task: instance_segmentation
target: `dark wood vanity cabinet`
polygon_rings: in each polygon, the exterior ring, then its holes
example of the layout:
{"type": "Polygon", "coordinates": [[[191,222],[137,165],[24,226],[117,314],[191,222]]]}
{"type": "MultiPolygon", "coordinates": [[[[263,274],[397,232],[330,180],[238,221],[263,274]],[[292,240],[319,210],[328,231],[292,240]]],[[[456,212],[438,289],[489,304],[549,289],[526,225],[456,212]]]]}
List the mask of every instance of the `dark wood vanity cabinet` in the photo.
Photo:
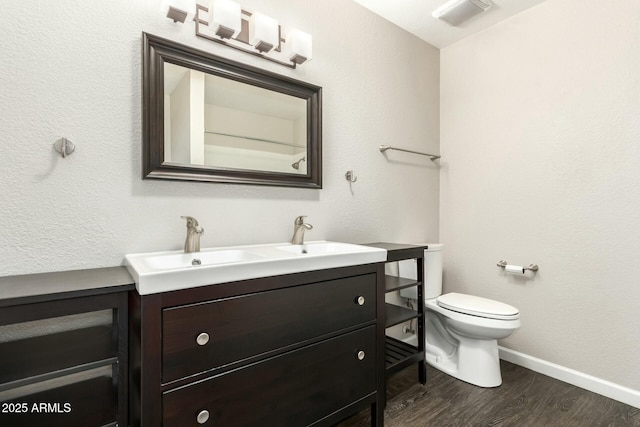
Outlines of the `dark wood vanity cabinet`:
{"type": "Polygon", "coordinates": [[[131,323],[132,425],[151,426],[304,426],[330,426],[370,405],[372,413],[372,425],[383,426],[384,363],[384,326],[380,321],[384,309],[383,264],[364,265],[270,277],[142,296],[132,292],[130,301],[131,323]]]}
{"type": "Polygon", "coordinates": [[[311,425],[335,412],[376,393],[375,368],[375,325],[329,339],[252,364],[163,394],[163,426],[198,426],[198,417],[208,414],[209,422],[204,424],[216,426],[304,426],[311,425]],[[358,360],[358,351],[365,355],[363,360],[358,360]]]}

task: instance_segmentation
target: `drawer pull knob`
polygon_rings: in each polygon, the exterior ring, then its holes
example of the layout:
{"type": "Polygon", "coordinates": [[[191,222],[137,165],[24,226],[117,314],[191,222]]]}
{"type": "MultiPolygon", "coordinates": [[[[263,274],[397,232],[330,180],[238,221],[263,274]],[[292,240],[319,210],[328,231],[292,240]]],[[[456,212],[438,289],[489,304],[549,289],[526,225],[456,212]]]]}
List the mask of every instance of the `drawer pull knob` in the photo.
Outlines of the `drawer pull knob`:
{"type": "MultiPolygon", "coordinates": [[[[202,346],[208,343],[209,341],[209,334],[205,333],[201,333],[197,336],[196,340],[197,344],[201,346],[202,346]]],[[[207,411],[202,411],[205,412],[207,411]]]]}
{"type": "Polygon", "coordinates": [[[203,424],[207,422],[209,419],[209,413],[207,410],[203,410],[199,412],[197,416],[197,421],[199,424],[203,424]]]}
{"type": "Polygon", "coordinates": [[[359,296],[356,300],[356,301],[358,305],[363,306],[365,303],[365,298],[363,296],[359,296]]]}
{"type": "Polygon", "coordinates": [[[358,351],[357,356],[358,360],[362,361],[363,359],[364,361],[365,356],[365,352],[363,351],[358,351]]]}

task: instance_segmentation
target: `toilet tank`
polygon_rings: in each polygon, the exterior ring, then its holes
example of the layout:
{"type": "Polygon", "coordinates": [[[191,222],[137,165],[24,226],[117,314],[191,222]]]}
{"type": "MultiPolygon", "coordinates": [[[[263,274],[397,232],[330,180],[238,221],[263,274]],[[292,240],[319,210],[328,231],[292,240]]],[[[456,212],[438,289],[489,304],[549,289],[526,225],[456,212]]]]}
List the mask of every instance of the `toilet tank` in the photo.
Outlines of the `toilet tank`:
{"type": "MultiPolygon", "coordinates": [[[[428,247],[424,252],[424,296],[425,300],[435,298],[442,294],[443,248],[443,244],[438,243],[436,244],[423,244],[428,247]]],[[[399,276],[407,278],[416,279],[416,260],[405,260],[398,262],[399,276]]],[[[406,298],[417,299],[417,291],[415,287],[400,290],[400,295],[406,298]]]]}

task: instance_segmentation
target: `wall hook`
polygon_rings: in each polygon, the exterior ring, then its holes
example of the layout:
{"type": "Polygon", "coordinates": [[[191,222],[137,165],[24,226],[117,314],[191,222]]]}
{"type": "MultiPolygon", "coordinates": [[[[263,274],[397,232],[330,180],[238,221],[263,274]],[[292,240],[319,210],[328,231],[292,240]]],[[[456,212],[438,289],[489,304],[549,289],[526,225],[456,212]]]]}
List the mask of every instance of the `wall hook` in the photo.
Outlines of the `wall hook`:
{"type": "Polygon", "coordinates": [[[357,181],[357,177],[354,175],[352,170],[350,170],[345,173],[345,178],[350,182],[355,182],[357,181]]]}
{"type": "Polygon", "coordinates": [[[63,158],[73,153],[75,149],[75,145],[64,136],[56,141],[53,145],[54,145],[55,150],[61,154],[63,158]]]}

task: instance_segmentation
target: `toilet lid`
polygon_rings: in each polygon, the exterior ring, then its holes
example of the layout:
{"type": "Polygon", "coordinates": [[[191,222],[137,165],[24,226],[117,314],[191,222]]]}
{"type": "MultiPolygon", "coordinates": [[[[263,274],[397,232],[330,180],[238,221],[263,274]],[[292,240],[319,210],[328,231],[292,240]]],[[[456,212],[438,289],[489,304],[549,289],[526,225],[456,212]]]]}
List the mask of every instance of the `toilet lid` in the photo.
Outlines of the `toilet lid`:
{"type": "Polygon", "coordinates": [[[470,295],[455,293],[449,293],[439,296],[437,299],[438,306],[450,310],[475,316],[495,319],[510,320],[514,320],[519,318],[519,312],[516,308],[504,303],[489,299],[470,295]]]}

